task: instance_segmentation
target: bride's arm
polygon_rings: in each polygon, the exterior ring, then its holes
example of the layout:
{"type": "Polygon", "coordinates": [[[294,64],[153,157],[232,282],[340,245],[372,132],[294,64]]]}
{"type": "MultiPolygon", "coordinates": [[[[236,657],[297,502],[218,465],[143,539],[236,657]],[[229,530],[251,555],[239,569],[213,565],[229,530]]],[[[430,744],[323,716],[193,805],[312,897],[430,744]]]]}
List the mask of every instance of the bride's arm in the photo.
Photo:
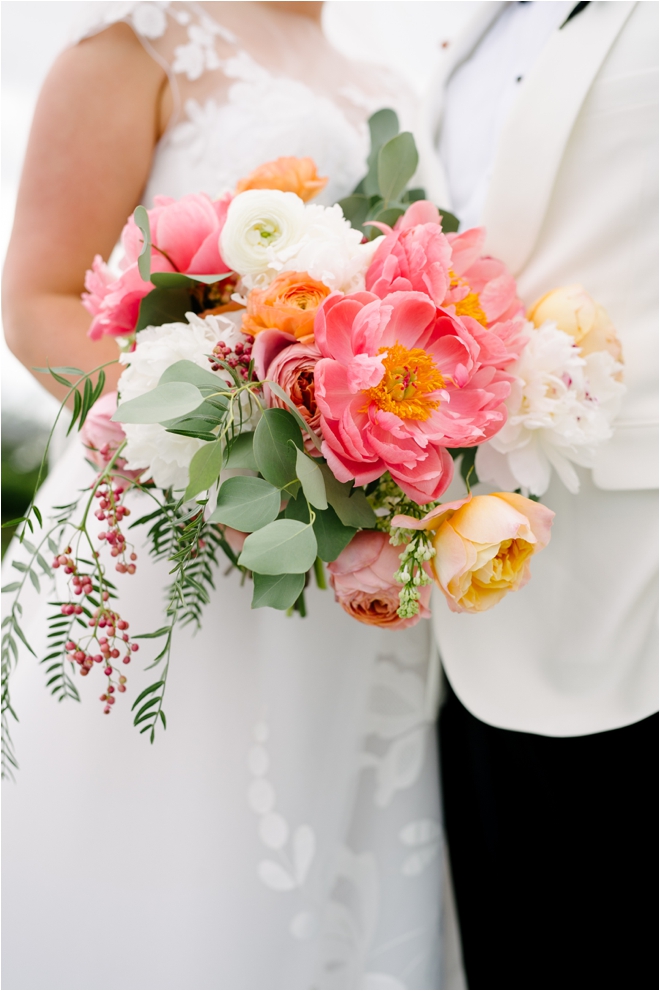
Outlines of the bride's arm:
{"type": "MultiPolygon", "coordinates": [[[[73,365],[88,370],[117,356],[116,342],[107,338],[93,343],[86,335],[92,318],[79,302],[85,273],[97,252],[107,259],[126,220],[139,201],[150,171],[154,147],[164,128],[170,109],[171,96],[165,72],[149,57],[129,27],[119,24],[63,53],[52,68],[38,100],[19,189],[14,225],[3,274],[3,319],[6,338],[12,351],[26,367],[73,365]]],[[[49,376],[35,375],[46,388],[60,398],[65,391],[49,376]]],[[[120,371],[115,365],[108,370],[109,386],[113,388],[120,371]]]]}

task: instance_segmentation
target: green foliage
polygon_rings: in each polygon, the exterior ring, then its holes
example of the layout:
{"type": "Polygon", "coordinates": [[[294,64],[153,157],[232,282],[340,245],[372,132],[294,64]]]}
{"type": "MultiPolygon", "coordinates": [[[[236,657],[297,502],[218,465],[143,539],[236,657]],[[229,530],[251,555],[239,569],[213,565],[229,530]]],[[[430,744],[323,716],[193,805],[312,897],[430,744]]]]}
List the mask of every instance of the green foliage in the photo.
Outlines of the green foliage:
{"type": "Polygon", "coordinates": [[[476,470],[475,463],[478,446],[466,448],[457,448],[449,449],[449,452],[454,460],[460,459],[460,473],[468,491],[473,486],[479,483],[479,479],[476,470]]]}
{"type": "Polygon", "coordinates": [[[340,520],[346,527],[363,528],[374,528],[376,521],[376,517],[364,494],[361,489],[353,489],[351,482],[341,483],[335,478],[330,469],[325,463],[320,466],[324,478],[328,503],[332,506],[340,520]]]}
{"type": "Polygon", "coordinates": [[[357,532],[356,528],[345,526],[341,521],[331,506],[325,510],[317,513],[313,525],[314,532],[317,539],[318,549],[318,555],[324,562],[331,562],[335,560],[357,532]]]}
{"type": "Polygon", "coordinates": [[[325,510],[328,506],[325,489],[324,479],[318,464],[316,461],[304,454],[302,450],[296,448],[296,472],[306,498],[311,505],[320,510],[325,510]]]}
{"type": "Polygon", "coordinates": [[[126,402],[120,404],[112,419],[121,423],[159,423],[189,414],[198,408],[203,398],[198,388],[190,383],[178,381],[161,383],[153,390],[126,402]]]}
{"type": "Polygon", "coordinates": [[[304,430],[312,440],[317,449],[321,452],[322,443],[319,437],[312,431],[307,423],[301,415],[295,405],[287,394],[277,383],[267,380],[269,389],[285,402],[294,418],[302,430],[304,430]]]}
{"type": "Polygon", "coordinates": [[[263,479],[250,476],[238,476],[224,480],[218,493],[217,506],[210,518],[210,522],[219,522],[245,532],[252,532],[260,529],[276,519],[280,509],[281,496],[279,490],[263,479]]]}
{"type": "Polygon", "coordinates": [[[288,411],[273,407],[264,411],[255,431],[253,445],[254,456],[259,470],[265,479],[278,488],[283,488],[296,479],[296,460],[295,447],[302,449],[303,445],[300,428],[294,417],[288,411]],[[292,441],[294,445],[289,445],[288,441],[292,441]]]}
{"type": "Polygon", "coordinates": [[[370,131],[371,147],[367,162],[367,174],[355,191],[366,194],[368,196],[380,195],[379,172],[379,155],[382,147],[399,133],[399,123],[397,115],[393,110],[386,108],[373,114],[368,121],[370,131]]]}
{"type": "Polygon", "coordinates": [[[255,572],[266,575],[293,574],[301,574],[307,572],[314,562],[317,555],[317,542],[311,525],[288,519],[280,519],[247,536],[238,564],[255,572]]]}
{"type": "Polygon", "coordinates": [[[150,282],[151,266],[151,250],[152,246],[149,217],[147,211],[144,206],[138,205],[134,212],[134,220],[143,235],[143,245],[138,258],[138,267],[141,278],[146,282],[150,282]]]}
{"type": "Polygon", "coordinates": [[[257,471],[258,469],[253,449],[254,431],[238,434],[228,447],[225,465],[227,469],[243,469],[257,471]]]}
{"type": "Polygon", "coordinates": [[[160,326],[166,323],[177,322],[184,322],[186,314],[191,308],[190,299],[190,292],[184,286],[174,286],[170,288],[156,288],[143,297],[140,303],[138,318],[135,330],[138,332],[149,326],[160,326]]]}
{"type": "Polygon", "coordinates": [[[418,155],[414,139],[410,132],[402,132],[385,143],[380,150],[378,158],[378,180],[379,192],[386,204],[396,202],[417,169],[418,161],[418,155]]]}
{"type": "MultiPolygon", "coordinates": [[[[159,385],[171,382],[185,382],[196,386],[205,397],[222,391],[227,392],[227,385],[219,376],[189,360],[180,360],[170,366],[164,371],[159,380],[159,385]]],[[[224,404],[225,409],[227,405],[226,398],[224,404]]]]}
{"type": "Polygon", "coordinates": [[[263,575],[255,572],[254,577],[254,589],[252,601],[252,608],[270,607],[281,610],[286,610],[293,606],[299,598],[305,586],[305,574],[263,575]]]}
{"type": "Polygon", "coordinates": [[[194,454],[189,467],[189,481],[184,496],[184,501],[193,498],[201,492],[209,490],[219,477],[224,457],[223,444],[221,440],[216,440],[212,443],[207,443],[194,454]]]}

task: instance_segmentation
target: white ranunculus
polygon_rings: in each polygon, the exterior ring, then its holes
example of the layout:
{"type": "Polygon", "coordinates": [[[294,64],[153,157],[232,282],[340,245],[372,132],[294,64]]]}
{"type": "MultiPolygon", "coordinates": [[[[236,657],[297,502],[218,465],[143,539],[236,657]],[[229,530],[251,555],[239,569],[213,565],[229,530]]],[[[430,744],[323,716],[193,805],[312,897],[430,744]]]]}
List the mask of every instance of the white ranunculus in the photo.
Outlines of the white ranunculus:
{"type": "MultiPolygon", "coordinates": [[[[220,340],[232,348],[245,338],[239,329],[241,314],[237,312],[225,316],[211,315],[203,319],[192,313],[186,314],[190,323],[175,323],[146,328],[138,333],[135,351],[122,354],[120,361],[128,366],[120,378],[118,388],[121,401],[128,401],[154,389],[165,370],[178,361],[188,360],[211,372],[208,356],[220,340]]],[[[125,453],[130,470],[145,470],[145,477],[152,477],[158,487],[180,489],[186,487],[191,459],[204,442],[197,439],[169,433],[159,424],[123,424],[127,439],[125,453]]],[[[229,373],[217,371],[218,378],[230,381],[229,373]]]]}
{"type": "Polygon", "coordinates": [[[298,243],[303,238],[305,223],[305,204],[295,193],[273,190],[248,190],[235,196],[229,207],[225,224],[220,236],[220,251],[223,258],[231,268],[244,278],[248,287],[254,278],[266,273],[274,252],[285,250],[298,243]]]}
{"type": "Polygon", "coordinates": [[[480,479],[508,489],[521,488],[534,495],[541,496],[548,488],[553,467],[570,492],[578,493],[579,481],[573,464],[592,468],[598,446],[612,436],[611,424],[618,411],[625,385],[615,379],[622,367],[607,351],[601,351],[582,357],[572,337],[559,330],[554,322],[547,321],[538,328],[528,323],[526,330],[529,339],[517,363],[510,370],[516,378],[507,402],[508,419],[502,430],[488,442],[479,447],[476,456],[476,470],[480,479]]]}
{"type": "Polygon", "coordinates": [[[338,205],[327,207],[312,204],[306,205],[295,194],[272,190],[249,190],[235,197],[229,208],[226,222],[220,237],[220,251],[229,266],[240,274],[245,290],[268,285],[282,271],[305,272],[334,291],[351,292],[364,290],[364,278],[381,238],[362,245],[362,235],[349,224],[338,205]]]}

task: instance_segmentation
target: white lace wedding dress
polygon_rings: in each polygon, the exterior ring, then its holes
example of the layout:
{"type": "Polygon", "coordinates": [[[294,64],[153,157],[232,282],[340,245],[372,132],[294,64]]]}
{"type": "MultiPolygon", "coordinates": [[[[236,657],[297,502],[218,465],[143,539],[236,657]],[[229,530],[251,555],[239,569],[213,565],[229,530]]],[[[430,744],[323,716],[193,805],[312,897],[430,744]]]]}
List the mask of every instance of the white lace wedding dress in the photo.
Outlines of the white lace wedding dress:
{"type": "MultiPolygon", "coordinates": [[[[129,689],[106,718],[97,697],[102,685],[93,675],[79,686],[84,704],[58,703],[46,692],[44,670],[24,651],[13,679],[13,701],[21,721],[13,731],[20,767],[16,784],[4,785],[3,986],[8,988],[125,989],[459,988],[460,982],[451,912],[446,906],[434,728],[436,686],[429,674],[430,637],[427,623],[393,634],[349,620],[328,592],[309,589],[306,620],[265,609],[251,612],[249,592],[234,573],[220,575],[199,636],[178,632],[166,698],[168,726],[152,747],[132,726],[129,700],[154,679],[146,640],[129,671],[129,689]]],[[[316,24],[254,3],[93,3],[94,31],[123,18],[168,73],[175,96],[175,116],[157,149],[145,197],[204,191],[216,196],[264,161],[283,155],[311,155],[330,180],[322,200],[328,203],[349,192],[365,168],[367,115],[382,105],[400,105],[400,87],[378,71],[366,72],[332,52],[316,24]]],[[[159,627],[167,568],[152,565],[143,553],[136,577],[121,582],[125,615],[136,633],[159,627]]],[[[61,503],[91,478],[76,440],[55,468],[38,498],[42,511],[61,503]]],[[[43,656],[46,602],[35,593],[25,602],[24,627],[43,656]]]]}

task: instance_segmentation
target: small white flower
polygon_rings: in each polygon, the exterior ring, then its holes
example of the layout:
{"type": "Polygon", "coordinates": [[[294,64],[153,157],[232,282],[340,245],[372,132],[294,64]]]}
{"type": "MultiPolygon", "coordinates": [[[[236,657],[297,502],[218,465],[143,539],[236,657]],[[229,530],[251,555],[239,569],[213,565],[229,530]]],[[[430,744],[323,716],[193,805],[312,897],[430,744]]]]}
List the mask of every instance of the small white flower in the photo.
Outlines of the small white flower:
{"type": "Polygon", "coordinates": [[[579,480],[573,464],[592,468],[598,446],[612,436],[611,424],[617,413],[625,386],[615,378],[622,368],[607,351],[599,351],[582,357],[572,337],[557,328],[555,322],[547,321],[537,328],[528,323],[526,330],[529,340],[511,373],[516,376],[507,402],[508,418],[503,430],[477,449],[476,468],[479,479],[509,489],[522,488],[539,497],[548,489],[553,467],[570,492],[579,492],[579,480]]]}
{"type": "MultiPolygon", "coordinates": [[[[208,356],[218,342],[222,341],[232,348],[245,338],[238,328],[242,314],[211,315],[203,319],[189,312],[188,323],[175,323],[146,328],[139,333],[135,350],[121,355],[120,361],[127,366],[120,379],[118,387],[122,401],[127,401],[154,389],[165,370],[178,361],[188,360],[211,372],[208,356]]],[[[169,433],[159,424],[123,424],[127,439],[126,456],[130,470],[146,469],[158,487],[181,489],[187,485],[189,465],[194,455],[204,442],[200,440],[169,433]]],[[[229,374],[219,370],[217,378],[231,381],[229,374]]],[[[249,429],[247,421],[243,428],[249,429]]]]}

